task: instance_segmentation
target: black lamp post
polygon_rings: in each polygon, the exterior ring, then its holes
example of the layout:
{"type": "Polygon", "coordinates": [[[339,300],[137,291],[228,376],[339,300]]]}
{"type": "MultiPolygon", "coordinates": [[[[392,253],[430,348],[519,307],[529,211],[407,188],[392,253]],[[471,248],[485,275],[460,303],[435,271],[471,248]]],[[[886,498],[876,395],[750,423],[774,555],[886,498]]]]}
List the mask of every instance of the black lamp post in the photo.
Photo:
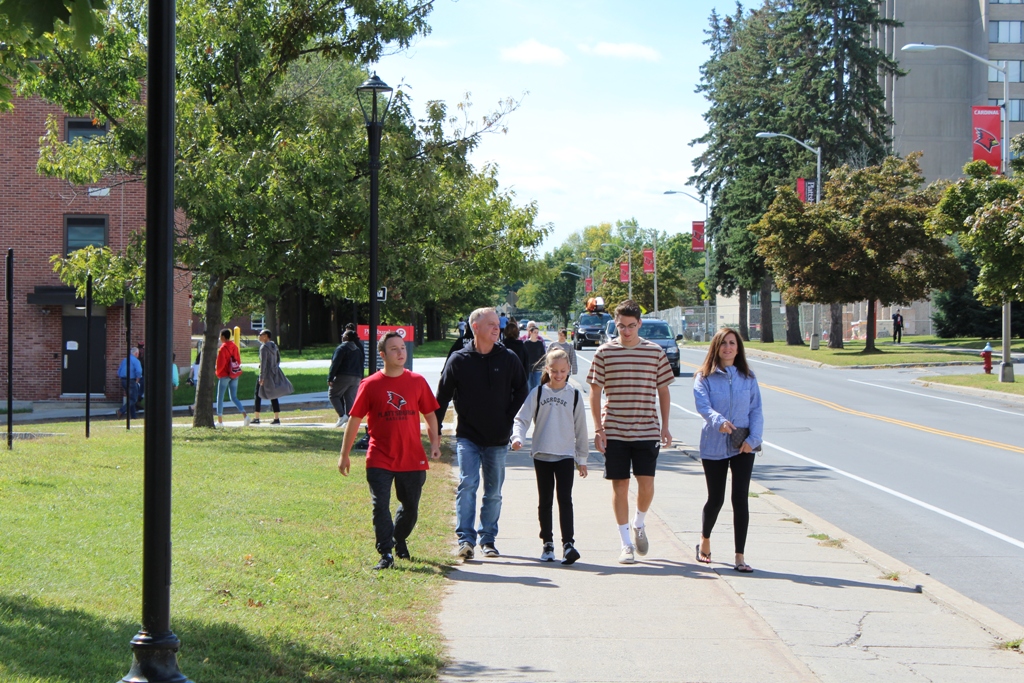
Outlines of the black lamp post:
{"type": "Polygon", "coordinates": [[[91,372],[91,337],[93,293],[93,279],[91,273],[88,273],[87,280],[86,297],[85,301],[86,323],[85,355],[86,361],[85,372],[86,386],[85,409],[85,434],[86,438],[90,438],[91,401],[91,387],[92,383],[91,372]]]}
{"type": "Polygon", "coordinates": [[[371,182],[369,252],[370,262],[368,287],[370,308],[369,333],[369,351],[367,355],[368,375],[376,371],[376,359],[377,327],[379,322],[378,279],[378,220],[380,149],[384,120],[391,101],[392,88],[384,83],[375,73],[355,90],[364,118],[368,136],[369,148],[369,165],[371,182]],[[384,99],[379,105],[378,98],[384,99]]]}

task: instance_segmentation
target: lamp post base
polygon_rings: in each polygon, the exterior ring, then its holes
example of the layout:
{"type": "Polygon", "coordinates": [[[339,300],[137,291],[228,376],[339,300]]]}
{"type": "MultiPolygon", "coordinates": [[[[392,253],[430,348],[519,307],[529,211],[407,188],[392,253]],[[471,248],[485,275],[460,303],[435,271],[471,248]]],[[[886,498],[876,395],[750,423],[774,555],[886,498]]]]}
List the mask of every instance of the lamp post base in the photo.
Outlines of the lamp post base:
{"type": "Polygon", "coordinates": [[[181,643],[172,631],[155,637],[141,630],[132,640],[133,660],[129,673],[121,679],[121,683],[193,683],[178,668],[176,655],[181,643]]]}
{"type": "Polygon", "coordinates": [[[1012,363],[1006,362],[1002,362],[1000,365],[1000,382],[1015,383],[1014,372],[1012,363]]]}

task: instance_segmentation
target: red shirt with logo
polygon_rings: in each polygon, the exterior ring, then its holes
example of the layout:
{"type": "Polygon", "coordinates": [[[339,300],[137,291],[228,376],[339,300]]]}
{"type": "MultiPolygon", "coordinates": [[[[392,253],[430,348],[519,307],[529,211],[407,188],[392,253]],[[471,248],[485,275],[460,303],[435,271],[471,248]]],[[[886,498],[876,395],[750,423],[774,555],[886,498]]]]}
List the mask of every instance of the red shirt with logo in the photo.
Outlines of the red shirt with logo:
{"type": "Polygon", "coordinates": [[[367,417],[370,439],[365,466],[398,472],[425,470],[429,469],[428,460],[421,438],[420,415],[433,413],[439,406],[426,380],[418,374],[406,370],[398,377],[389,377],[382,371],[375,373],[361,382],[349,415],[360,418],[367,417]]]}

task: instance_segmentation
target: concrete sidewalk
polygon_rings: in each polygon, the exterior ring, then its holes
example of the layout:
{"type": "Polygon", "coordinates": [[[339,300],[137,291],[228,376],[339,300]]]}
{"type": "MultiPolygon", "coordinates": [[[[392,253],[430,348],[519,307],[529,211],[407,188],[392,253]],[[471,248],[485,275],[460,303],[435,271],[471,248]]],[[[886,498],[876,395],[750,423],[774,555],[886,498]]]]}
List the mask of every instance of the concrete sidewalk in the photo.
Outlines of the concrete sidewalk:
{"type": "Polygon", "coordinates": [[[509,455],[498,544],[502,558],[467,561],[450,573],[451,585],[439,619],[452,662],[441,675],[444,681],[828,681],[955,681],[1018,682],[1024,680],[1024,654],[999,648],[999,643],[1024,636],[1024,628],[884,555],[756,484],[752,485],[751,520],[746,557],[757,571],[745,576],[732,570],[731,510],[727,500],[713,535],[713,565],[698,564],[693,557],[706,490],[702,470],[693,448],[682,446],[661,453],[654,506],[647,518],[651,552],[634,565],[617,565],[619,542],[611,510],[610,484],[603,480],[602,459],[592,451],[590,477],[576,480],[574,492],[577,546],[583,558],[573,567],[539,562],[536,482],[527,448],[509,455]]]}

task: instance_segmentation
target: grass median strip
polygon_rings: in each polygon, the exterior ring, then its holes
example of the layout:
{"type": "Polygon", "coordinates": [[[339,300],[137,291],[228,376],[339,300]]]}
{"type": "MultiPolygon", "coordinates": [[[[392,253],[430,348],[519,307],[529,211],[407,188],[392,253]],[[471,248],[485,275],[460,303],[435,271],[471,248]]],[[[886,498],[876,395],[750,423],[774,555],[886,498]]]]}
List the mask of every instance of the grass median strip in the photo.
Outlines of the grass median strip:
{"type": "Polygon", "coordinates": [[[785,342],[765,343],[755,341],[743,343],[747,349],[756,350],[838,366],[875,366],[932,363],[973,362],[981,363],[980,357],[965,353],[951,352],[943,350],[893,344],[890,340],[878,339],[876,343],[876,351],[872,353],[864,353],[865,343],[862,341],[845,341],[843,349],[829,349],[823,342],[818,350],[812,351],[808,345],[798,346],[789,346],[785,342]]]}
{"type": "MultiPolygon", "coordinates": [[[[172,626],[182,641],[181,668],[191,679],[208,683],[235,681],[290,683],[297,681],[434,681],[443,660],[443,643],[436,624],[446,570],[451,564],[451,516],[453,493],[447,463],[437,463],[428,475],[416,530],[409,542],[414,561],[399,561],[396,571],[371,572],[376,557],[362,457],[353,454],[353,475],[344,479],[335,470],[341,431],[281,429],[175,430],[172,626]]],[[[79,424],[45,426],[46,430],[68,434],[24,443],[5,456],[0,481],[0,679],[14,683],[117,680],[126,673],[131,657],[128,642],[139,628],[142,498],[142,431],[95,425],[90,441],[79,436],[79,424]]]]}
{"type": "MultiPolygon", "coordinates": [[[[990,390],[1024,396],[1024,378],[1012,383],[999,381],[998,360],[992,374],[979,373],[975,374],[964,374],[920,377],[918,381],[990,390]]],[[[1015,365],[1015,376],[1017,371],[1015,365]]]]}

